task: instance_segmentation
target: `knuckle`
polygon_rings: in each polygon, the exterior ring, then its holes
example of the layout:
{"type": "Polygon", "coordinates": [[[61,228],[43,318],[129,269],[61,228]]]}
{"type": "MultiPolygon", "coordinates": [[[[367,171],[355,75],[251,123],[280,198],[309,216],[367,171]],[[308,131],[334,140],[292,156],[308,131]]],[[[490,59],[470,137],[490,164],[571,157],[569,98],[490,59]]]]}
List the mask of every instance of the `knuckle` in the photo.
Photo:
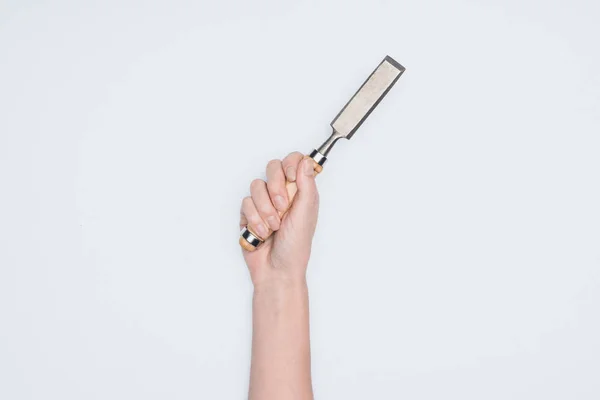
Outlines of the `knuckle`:
{"type": "Polygon", "coordinates": [[[257,190],[258,189],[262,187],[264,183],[264,181],[260,179],[255,179],[251,182],[250,187],[251,191],[257,190]]]}
{"type": "Polygon", "coordinates": [[[270,160],[267,164],[267,168],[271,168],[278,167],[281,163],[281,161],[277,159],[272,159],[274,160],[270,160]]]}
{"type": "Polygon", "coordinates": [[[265,202],[265,203],[258,205],[258,207],[257,207],[260,214],[265,217],[274,216],[275,214],[275,212],[271,204],[269,204],[265,202]]]}
{"type": "Polygon", "coordinates": [[[262,223],[262,220],[258,217],[253,217],[248,219],[249,223],[250,226],[255,227],[262,223]]]}
{"type": "Polygon", "coordinates": [[[285,176],[282,176],[281,179],[273,179],[268,181],[267,184],[267,188],[271,197],[280,193],[285,183],[285,176]]]}
{"type": "Polygon", "coordinates": [[[290,153],[285,159],[285,160],[288,164],[291,163],[296,162],[303,157],[303,154],[297,151],[290,153]]]}
{"type": "Polygon", "coordinates": [[[249,196],[242,198],[242,209],[247,209],[252,203],[252,198],[249,196]]]}

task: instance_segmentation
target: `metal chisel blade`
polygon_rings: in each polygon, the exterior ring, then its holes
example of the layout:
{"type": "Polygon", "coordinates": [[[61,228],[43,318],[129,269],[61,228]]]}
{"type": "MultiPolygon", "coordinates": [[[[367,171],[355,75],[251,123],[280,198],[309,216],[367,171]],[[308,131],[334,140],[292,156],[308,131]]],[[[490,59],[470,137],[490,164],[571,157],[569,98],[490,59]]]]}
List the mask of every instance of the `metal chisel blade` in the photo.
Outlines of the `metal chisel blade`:
{"type": "Polygon", "coordinates": [[[349,140],[352,136],[396,82],[405,70],[403,66],[387,55],[384,59],[340,112],[331,123],[331,126],[338,137],[344,137],[349,140]]]}

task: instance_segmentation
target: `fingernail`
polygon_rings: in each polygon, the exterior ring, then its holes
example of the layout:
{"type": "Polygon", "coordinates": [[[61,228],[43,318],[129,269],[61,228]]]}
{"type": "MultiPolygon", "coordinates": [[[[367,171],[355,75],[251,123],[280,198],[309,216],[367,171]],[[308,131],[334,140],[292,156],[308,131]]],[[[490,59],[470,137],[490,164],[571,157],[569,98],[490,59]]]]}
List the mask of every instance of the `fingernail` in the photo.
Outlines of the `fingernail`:
{"type": "Polygon", "coordinates": [[[276,195],[274,198],[274,204],[277,209],[281,211],[283,211],[286,209],[287,205],[287,203],[285,199],[280,195],[276,195]]]}
{"type": "Polygon", "coordinates": [[[296,167],[292,166],[288,166],[285,172],[287,177],[288,181],[293,182],[296,180],[296,167]]]}
{"type": "Polygon", "coordinates": [[[302,165],[303,173],[307,176],[314,176],[314,171],[313,162],[309,159],[305,159],[303,162],[303,167],[302,165]]]}
{"type": "Polygon", "coordinates": [[[264,224],[259,224],[256,226],[257,232],[257,234],[263,238],[263,239],[267,237],[268,235],[268,231],[264,224]]]}
{"type": "Polygon", "coordinates": [[[279,227],[279,222],[277,218],[273,216],[271,216],[267,218],[267,221],[271,230],[277,230],[279,227]]]}

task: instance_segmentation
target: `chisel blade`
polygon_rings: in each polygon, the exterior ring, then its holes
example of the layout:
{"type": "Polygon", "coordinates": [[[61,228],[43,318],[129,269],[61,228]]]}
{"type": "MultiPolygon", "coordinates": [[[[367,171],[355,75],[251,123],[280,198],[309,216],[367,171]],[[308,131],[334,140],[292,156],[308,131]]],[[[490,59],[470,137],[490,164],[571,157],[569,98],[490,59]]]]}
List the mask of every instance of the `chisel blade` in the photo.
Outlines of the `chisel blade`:
{"type": "Polygon", "coordinates": [[[342,138],[350,139],[357,130],[392,87],[396,82],[405,70],[403,66],[394,60],[390,56],[386,56],[383,60],[334,119],[330,124],[338,138],[342,138]]]}

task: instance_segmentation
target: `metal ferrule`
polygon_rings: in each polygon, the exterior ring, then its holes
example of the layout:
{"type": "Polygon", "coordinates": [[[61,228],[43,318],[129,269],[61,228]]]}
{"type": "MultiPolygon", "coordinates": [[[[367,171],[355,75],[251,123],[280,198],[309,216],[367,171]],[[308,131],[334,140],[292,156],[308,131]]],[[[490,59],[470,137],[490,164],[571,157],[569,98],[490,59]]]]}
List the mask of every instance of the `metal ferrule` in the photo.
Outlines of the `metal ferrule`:
{"type": "Polygon", "coordinates": [[[318,151],[317,150],[313,150],[310,154],[309,156],[318,164],[321,166],[323,166],[327,160],[327,157],[326,157],[318,151]]]}
{"type": "Polygon", "coordinates": [[[263,241],[259,238],[250,232],[250,230],[246,227],[244,227],[240,233],[243,238],[250,244],[255,247],[258,247],[263,241]]]}

